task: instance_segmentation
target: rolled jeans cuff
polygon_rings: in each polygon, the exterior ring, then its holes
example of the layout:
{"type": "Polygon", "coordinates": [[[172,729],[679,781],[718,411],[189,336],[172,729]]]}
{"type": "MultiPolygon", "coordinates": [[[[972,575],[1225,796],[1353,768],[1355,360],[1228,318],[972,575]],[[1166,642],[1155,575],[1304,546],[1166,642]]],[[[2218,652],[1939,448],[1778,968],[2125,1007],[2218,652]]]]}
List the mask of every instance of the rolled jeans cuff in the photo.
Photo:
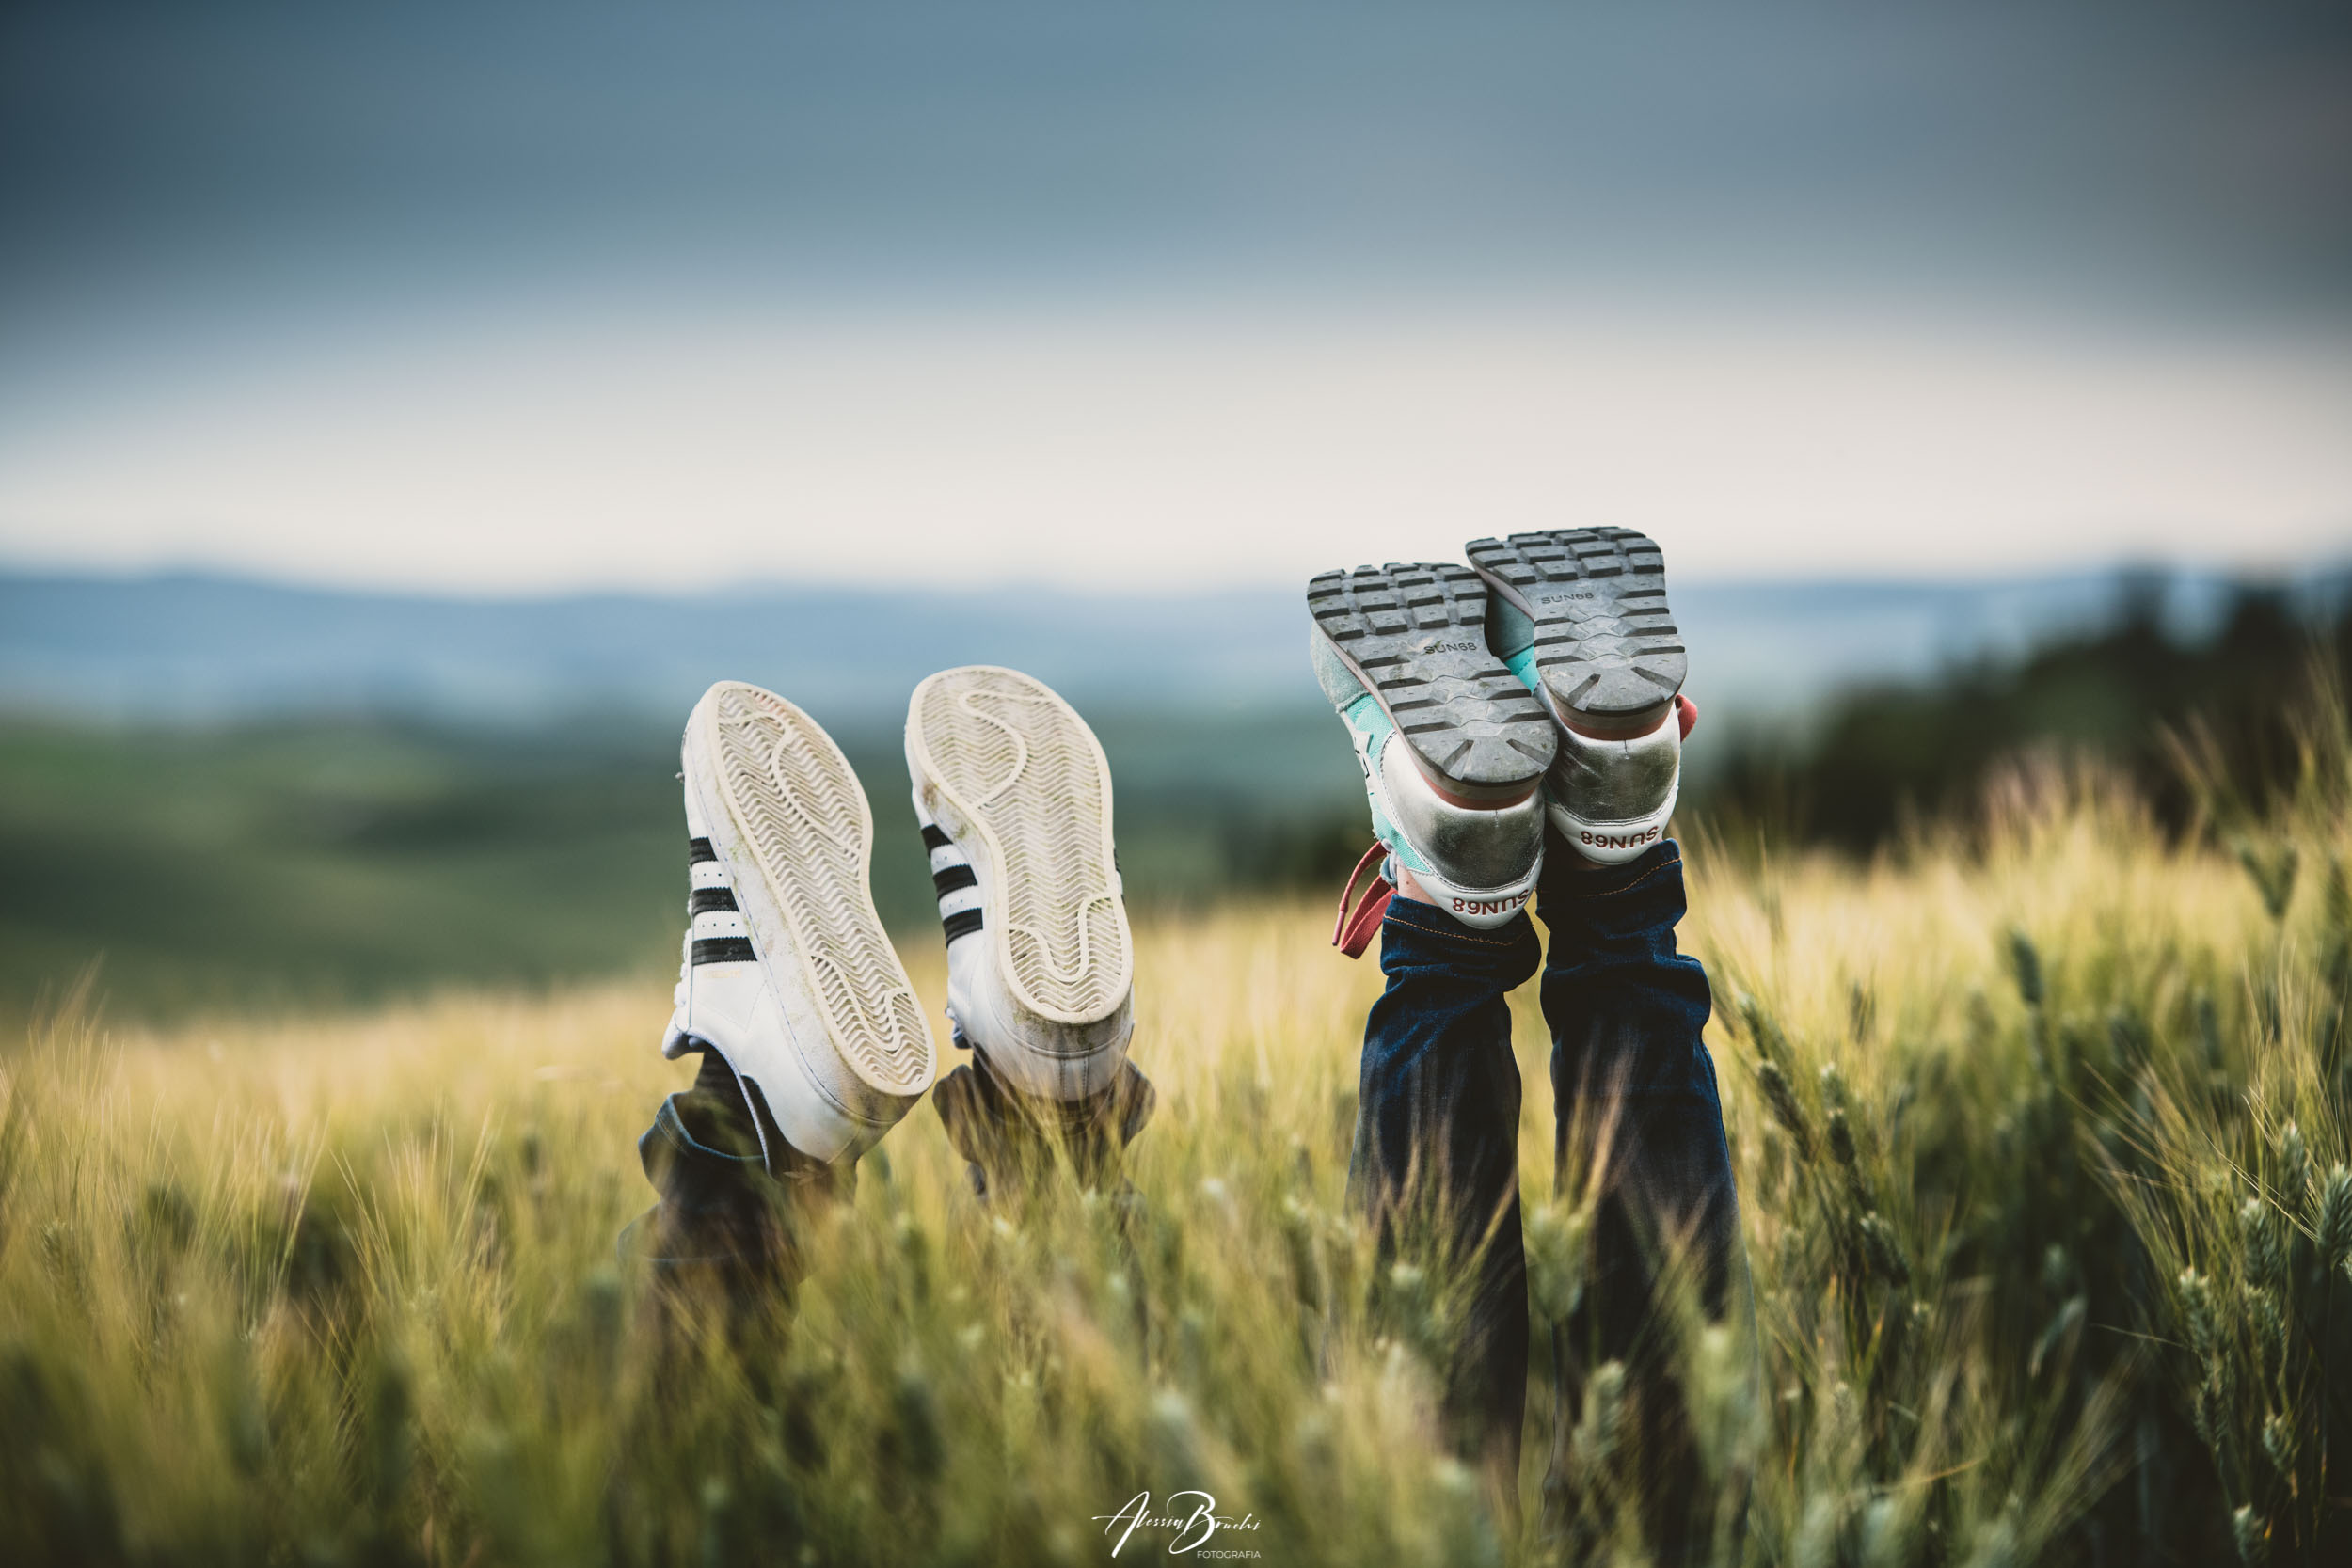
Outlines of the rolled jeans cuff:
{"type": "Polygon", "coordinates": [[[1393,979],[1439,974],[1457,985],[1506,991],[1534,975],[1542,959],[1541,944],[1523,911],[1493,930],[1468,927],[1435,906],[1399,896],[1391,901],[1382,924],[1382,971],[1393,979]]]}
{"type": "Polygon", "coordinates": [[[1652,847],[1632,862],[1610,866],[1584,862],[1556,839],[1547,855],[1534,906],[1537,916],[1553,934],[1555,962],[1562,940],[1597,945],[1655,938],[1670,933],[1687,911],[1679,847],[1671,839],[1652,847]]]}

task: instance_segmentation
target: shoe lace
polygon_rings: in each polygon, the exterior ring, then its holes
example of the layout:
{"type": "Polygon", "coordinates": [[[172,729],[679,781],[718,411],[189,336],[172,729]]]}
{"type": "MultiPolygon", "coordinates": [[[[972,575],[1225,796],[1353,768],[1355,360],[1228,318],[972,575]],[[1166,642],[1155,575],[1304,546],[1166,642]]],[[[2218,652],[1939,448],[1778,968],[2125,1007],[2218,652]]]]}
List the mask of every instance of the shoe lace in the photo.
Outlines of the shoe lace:
{"type": "Polygon", "coordinates": [[[1358,882],[1366,869],[1387,854],[1387,846],[1376,841],[1357,863],[1341,895],[1331,943],[1350,958],[1359,958],[1377,929],[1397,889],[1377,872],[1352,911],[1350,906],[1358,882]]]}

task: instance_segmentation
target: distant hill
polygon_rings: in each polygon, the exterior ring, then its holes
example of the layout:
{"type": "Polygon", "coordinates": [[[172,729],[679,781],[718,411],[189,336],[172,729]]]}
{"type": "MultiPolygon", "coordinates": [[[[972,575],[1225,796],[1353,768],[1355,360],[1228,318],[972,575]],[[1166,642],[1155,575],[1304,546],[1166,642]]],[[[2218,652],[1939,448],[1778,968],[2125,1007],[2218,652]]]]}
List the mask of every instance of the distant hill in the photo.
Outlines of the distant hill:
{"type": "MultiPolygon", "coordinates": [[[[1359,771],[1305,668],[1303,613],[1288,591],[1123,598],[1020,590],[965,595],[867,591],[476,601],[336,593],[198,577],[122,578],[0,576],[0,1020],[104,956],[102,983],[118,1015],[329,1005],[455,983],[524,984],[675,963],[685,860],[675,775],[679,719],[709,679],[741,675],[788,692],[835,730],[876,808],[875,892],[884,918],[909,942],[938,941],[927,858],[914,831],[897,731],[908,689],[932,669],[975,659],[1016,664],[1062,688],[1098,730],[1114,767],[1122,866],[1138,906],[1194,903],[1252,888],[1332,892],[1368,836],[1359,771]]],[[[2203,666],[2169,641],[2244,607],[2220,582],[2085,576],[2005,584],[1677,586],[1697,696],[1713,724],[1692,753],[1692,804],[1867,843],[1896,809],[2053,721],[2071,731],[2158,710],[2114,695],[2048,712],[1988,699],[2035,647],[2084,645],[2112,680],[2203,666]],[[1901,756],[1868,750],[1903,715],[1901,756]],[[1981,673],[1956,683],[1931,678],[1971,658],[1981,673]]],[[[2306,601],[2342,603],[2341,578],[2303,584],[2306,601]]]]}
{"type": "MultiPolygon", "coordinates": [[[[326,714],[393,714],[430,720],[507,723],[594,711],[673,722],[713,678],[746,677],[788,694],[827,723],[859,731],[894,728],[908,690],[930,671],[963,662],[1009,663],[1077,699],[1213,709],[1311,707],[1317,700],[1302,652],[1306,624],[1296,591],[1256,589],[1174,595],[1083,594],[1031,587],[957,593],[811,588],[691,596],[609,594],[489,600],[355,593],[188,574],[124,578],[0,573],[0,706],[85,720],[158,718],[184,723],[326,714]]],[[[1678,583],[1673,598],[1692,654],[1692,694],[1719,712],[1778,716],[1807,707],[1846,683],[1923,677],[1953,660],[2024,649],[2110,617],[2120,598],[2116,573],[1971,583],[1678,583]]],[[[2218,578],[2164,578],[2166,614],[2192,627],[2215,619],[2227,594],[2218,578]]]]}

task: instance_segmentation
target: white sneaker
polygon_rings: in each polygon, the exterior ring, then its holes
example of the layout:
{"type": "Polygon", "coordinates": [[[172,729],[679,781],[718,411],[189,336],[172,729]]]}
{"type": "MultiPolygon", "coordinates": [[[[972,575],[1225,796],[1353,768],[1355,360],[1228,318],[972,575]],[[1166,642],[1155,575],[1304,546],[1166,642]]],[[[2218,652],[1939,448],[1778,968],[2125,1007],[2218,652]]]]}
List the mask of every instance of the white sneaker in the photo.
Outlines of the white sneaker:
{"type": "Polygon", "coordinates": [[[1113,846],[1111,776],[1099,742],[1073,708],[1043,684],[1009,669],[975,665],[936,673],[918,685],[910,702],[905,745],[914,805],[931,860],[948,944],[948,1012],[960,1042],[977,1049],[999,1076],[1025,1093],[1060,1101],[1087,1101],[1109,1088],[1120,1072],[1133,1027],[1133,946],[1113,846]]]}
{"type": "MultiPolygon", "coordinates": [[[[792,1148],[820,1162],[857,1157],[906,1114],[932,1080],[936,1055],[914,990],[875,911],[867,876],[873,824],[867,800],[841,752],[817,723],[789,702],[746,683],[722,682],[710,688],[690,714],[682,743],[684,799],[691,852],[691,916],[664,1055],[675,1057],[705,1045],[719,1052],[792,1148]]],[[[755,1116],[771,1169],[782,1163],[764,1117],[755,1116]]]]}
{"type": "Polygon", "coordinates": [[[1319,683],[1349,730],[1366,782],[1374,832],[1393,863],[1383,873],[1392,887],[1402,868],[1454,919],[1476,928],[1498,927],[1516,916],[1533,892],[1541,868],[1544,817],[1539,786],[1555,751],[1553,728],[1542,707],[1486,646],[1486,591],[1470,570],[1457,564],[1394,564],[1318,575],[1308,584],[1307,605],[1314,623],[1309,648],[1319,683]]]}
{"type": "Polygon", "coordinates": [[[1545,705],[1558,725],[1558,752],[1544,790],[1552,823],[1584,858],[1608,864],[1631,861],[1663,837],[1677,801],[1680,749],[1691,710],[1677,696],[1687,673],[1687,654],[1666,601],[1661,550],[1650,538],[1628,529],[1601,528],[1533,532],[1472,541],[1465,550],[1489,591],[1488,641],[1493,651],[1545,705]]]}

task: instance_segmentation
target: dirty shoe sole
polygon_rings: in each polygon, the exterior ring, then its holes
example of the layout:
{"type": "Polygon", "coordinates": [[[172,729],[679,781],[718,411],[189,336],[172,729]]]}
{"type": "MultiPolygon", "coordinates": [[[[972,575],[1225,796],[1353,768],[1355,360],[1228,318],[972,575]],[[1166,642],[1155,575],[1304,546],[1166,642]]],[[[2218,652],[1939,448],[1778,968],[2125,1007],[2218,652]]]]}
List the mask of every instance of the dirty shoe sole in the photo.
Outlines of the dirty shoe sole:
{"type": "Polygon", "coordinates": [[[1534,670],[1563,723],[1578,718],[1598,731],[1633,734],[1654,727],[1687,678],[1687,654],[1666,601],[1661,550],[1648,536],[1622,528],[1594,528],[1521,533],[1470,542],[1465,550],[1486,585],[1534,624],[1534,670]]]}
{"type": "Polygon", "coordinates": [[[757,958],[783,1007],[792,1052],[804,1080],[762,1084],[768,1096],[815,1094],[803,1112],[828,1121],[842,1116],[870,1131],[895,1122],[932,1080],[936,1053],[914,990],[877,915],[870,890],[871,812],[865,794],[842,753],[820,726],[791,703],[745,682],[715,685],[692,711],[684,736],[685,773],[714,852],[726,870],[757,958]]]}
{"type": "Polygon", "coordinates": [[[905,748],[919,800],[971,862],[978,884],[994,966],[1019,1006],[1053,1024],[1084,1025],[1110,1018],[1126,1003],[1132,987],[1133,947],[1113,847],[1111,779],[1106,760],[1092,732],[1067,703],[1043,684],[1010,669],[974,665],[932,674],[918,686],[911,699],[905,748]]]}
{"type": "Polygon", "coordinates": [[[1554,757],[1551,720],[1529,691],[1490,651],[1486,633],[1486,588],[1470,569],[1454,563],[1391,564],[1320,574],[1308,583],[1307,605],[1320,633],[1405,736],[1431,780],[1456,797],[1478,801],[1517,800],[1535,785],[1554,757]]]}

